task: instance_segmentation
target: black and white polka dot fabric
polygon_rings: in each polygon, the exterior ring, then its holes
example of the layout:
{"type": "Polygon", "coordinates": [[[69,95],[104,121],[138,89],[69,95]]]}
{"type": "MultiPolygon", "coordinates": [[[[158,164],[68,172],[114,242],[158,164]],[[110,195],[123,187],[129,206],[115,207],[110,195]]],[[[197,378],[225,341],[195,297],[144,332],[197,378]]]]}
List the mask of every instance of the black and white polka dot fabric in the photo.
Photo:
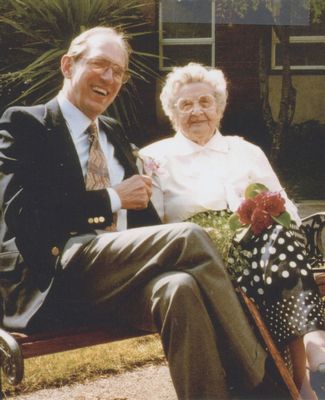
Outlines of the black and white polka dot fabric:
{"type": "Polygon", "coordinates": [[[238,282],[241,287],[252,300],[258,305],[275,340],[279,343],[283,344],[297,336],[301,336],[310,331],[325,328],[325,310],[312,274],[311,267],[306,258],[305,245],[302,233],[294,223],[289,231],[280,225],[271,226],[258,236],[253,236],[246,242],[241,244],[242,249],[241,253],[247,261],[238,282]]]}
{"type": "Polygon", "coordinates": [[[325,310],[307,258],[304,233],[293,223],[289,230],[280,225],[272,225],[257,236],[252,235],[248,239],[237,244],[232,240],[233,234],[229,227],[228,218],[232,213],[227,210],[217,211],[210,210],[193,215],[188,221],[196,223],[205,228],[223,259],[232,280],[238,283],[247,294],[258,306],[275,340],[284,348],[288,341],[311,331],[325,328],[325,310]]]}

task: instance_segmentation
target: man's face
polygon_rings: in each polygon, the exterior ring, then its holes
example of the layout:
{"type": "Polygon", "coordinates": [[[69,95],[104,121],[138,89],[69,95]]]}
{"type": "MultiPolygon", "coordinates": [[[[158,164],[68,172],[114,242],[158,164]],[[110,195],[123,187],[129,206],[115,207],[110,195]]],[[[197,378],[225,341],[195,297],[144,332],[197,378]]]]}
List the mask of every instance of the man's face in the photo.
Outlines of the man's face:
{"type": "Polygon", "coordinates": [[[61,69],[67,81],[64,86],[64,91],[69,101],[73,104],[92,120],[104,112],[109,105],[113,102],[121,87],[126,61],[126,56],[124,51],[114,37],[107,37],[107,35],[97,35],[89,39],[87,49],[81,57],[76,60],[69,56],[64,56],[62,59],[61,69]]]}

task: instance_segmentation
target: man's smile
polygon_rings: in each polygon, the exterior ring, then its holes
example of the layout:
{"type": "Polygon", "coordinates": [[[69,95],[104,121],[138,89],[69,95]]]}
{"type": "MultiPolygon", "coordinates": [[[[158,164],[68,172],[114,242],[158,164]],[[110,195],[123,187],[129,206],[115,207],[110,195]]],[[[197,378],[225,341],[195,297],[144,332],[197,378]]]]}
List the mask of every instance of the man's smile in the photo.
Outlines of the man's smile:
{"type": "Polygon", "coordinates": [[[92,88],[95,93],[105,97],[109,94],[108,91],[98,86],[93,86],[93,88],[92,88]]]}

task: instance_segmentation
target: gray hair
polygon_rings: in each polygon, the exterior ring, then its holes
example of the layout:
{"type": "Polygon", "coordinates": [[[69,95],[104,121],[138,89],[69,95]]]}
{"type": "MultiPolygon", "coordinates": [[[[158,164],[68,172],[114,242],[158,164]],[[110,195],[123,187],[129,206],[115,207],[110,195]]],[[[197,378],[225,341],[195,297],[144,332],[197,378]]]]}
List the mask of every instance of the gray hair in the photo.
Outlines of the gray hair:
{"type": "Polygon", "coordinates": [[[99,35],[106,35],[110,37],[114,38],[124,51],[126,63],[125,67],[128,68],[129,56],[131,52],[131,48],[128,43],[127,39],[124,33],[120,32],[115,29],[110,27],[99,26],[87,30],[83,32],[73,39],[67,52],[67,55],[72,57],[77,60],[83,56],[87,49],[89,39],[94,36],[99,35]]]}
{"type": "Polygon", "coordinates": [[[175,127],[174,114],[175,106],[174,106],[178,92],[183,85],[191,83],[200,82],[207,83],[213,88],[218,111],[222,117],[226,106],[228,94],[227,89],[227,83],[223,73],[220,69],[214,68],[210,68],[198,63],[191,62],[183,67],[174,67],[172,71],[167,76],[160,97],[163,109],[165,113],[173,124],[175,127]]]}

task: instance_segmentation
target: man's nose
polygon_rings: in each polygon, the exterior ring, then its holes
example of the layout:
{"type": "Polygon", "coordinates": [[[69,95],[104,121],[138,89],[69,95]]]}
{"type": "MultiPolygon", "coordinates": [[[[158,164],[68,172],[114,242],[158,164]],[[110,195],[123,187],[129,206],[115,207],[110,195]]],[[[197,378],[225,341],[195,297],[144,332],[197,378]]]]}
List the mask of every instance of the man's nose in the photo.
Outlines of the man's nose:
{"type": "Polygon", "coordinates": [[[103,79],[104,79],[108,81],[113,82],[114,80],[113,71],[111,67],[108,67],[104,70],[106,71],[103,71],[101,75],[103,79]]]}

